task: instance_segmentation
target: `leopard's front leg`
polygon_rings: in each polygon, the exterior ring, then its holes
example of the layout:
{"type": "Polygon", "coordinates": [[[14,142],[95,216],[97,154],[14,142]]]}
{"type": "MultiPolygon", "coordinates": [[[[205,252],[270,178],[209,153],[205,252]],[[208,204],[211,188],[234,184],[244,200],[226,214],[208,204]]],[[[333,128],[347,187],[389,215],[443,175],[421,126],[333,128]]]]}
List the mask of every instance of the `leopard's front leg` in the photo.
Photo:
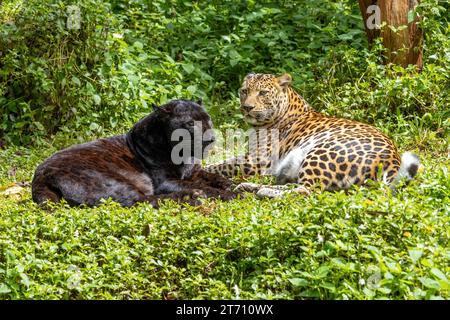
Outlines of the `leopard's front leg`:
{"type": "Polygon", "coordinates": [[[269,170],[271,166],[271,161],[267,159],[254,158],[247,155],[248,156],[242,157],[238,157],[229,159],[221,163],[208,165],[204,169],[209,172],[214,173],[218,173],[223,175],[227,177],[231,177],[239,175],[265,175],[270,173],[269,170]]]}

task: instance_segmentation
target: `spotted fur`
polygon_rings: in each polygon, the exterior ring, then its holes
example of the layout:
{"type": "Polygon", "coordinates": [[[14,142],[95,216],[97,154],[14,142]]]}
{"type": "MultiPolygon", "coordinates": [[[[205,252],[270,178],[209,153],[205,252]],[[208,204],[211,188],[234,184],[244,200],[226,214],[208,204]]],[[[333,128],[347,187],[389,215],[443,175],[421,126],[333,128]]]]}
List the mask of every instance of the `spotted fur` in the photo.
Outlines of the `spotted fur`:
{"type": "Polygon", "coordinates": [[[373,126],[348,119],[331,117],[313,110],[309,105],[290,85],[292,78],[287,74],[277,77],[270,74],[248,74],[245,79],[240,90],[241,107],[245,120],[257,129],[278,130],[280,143],[278,147],[279,159],[276,163],[262,154],[271,154],[273,148],[271,143],[257,145],[258,151],[256,155],[247,154],[242,161],[237,162],[236,159],[230,159],[220,164],[209,165],[206,169],[211,172],[220,173],[227,176],[232,176],[237,174],[252,175],[269,173],[275,175],[279,184],[298,183],[307,188],[318,185],[327,190],[347,189],[351,186],[364,184],[368,179],[375,180],[380,177],[388,184],[395,184],[402,177],[413,178],[420,163],[418,157],[409,153],[408,160],[402,162],[396,147],[390,139],[373,126]]]}

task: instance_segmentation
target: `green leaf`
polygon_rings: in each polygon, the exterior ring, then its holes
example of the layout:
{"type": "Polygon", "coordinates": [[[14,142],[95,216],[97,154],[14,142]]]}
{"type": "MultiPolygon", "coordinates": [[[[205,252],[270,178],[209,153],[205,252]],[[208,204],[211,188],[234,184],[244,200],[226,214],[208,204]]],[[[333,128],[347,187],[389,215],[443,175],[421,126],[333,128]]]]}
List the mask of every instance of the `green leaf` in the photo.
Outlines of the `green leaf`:
{"type": "Polygon", "coordinates": [[[5,294],[11,292],[11,289],[5,284],[0,284],[0,294],[5,294]]]}
{"type": "Polygon", "coordinates": [[[380,256],[381,254],[380,250],[378,248],[371,245],[367,245],[366,247],[369,251],[370,252],[376,257],[380,256]]]}
{"type": "Polygon", "coordinates": [[[352,40],[353,38],[353,34],[347,33],[345,34],[338,35],[338,38],[341,40],[352,40]]]}
{"type": "Polygon", "coordinates": [[[43,125],[39,122],[35,122],[33,123],[36,128],[41,131],[44,131],[45,129],[43,125]]]}
{"type": "Polygon", "coordinates": [[[195,70],[195,66],[192,64],[184,64],[182,65],[183,69],[187,72],[186,73],[190,74],[195,70]]]}
{"type": "Polygon", "coordinates": [[[373,297],[375,294],[376,293],[368,288],[364,288],[363,291],[364,294],[369,297],[373,297]]]}
{"type": "Polygon", "coordinates": [[[431,271],[431,273],[441,280],[447,281],[447,277],[446,276],[443,272],[436,268],[432,268],[431,271]]]}
{"type": "Polygon", "coordinates": [[[309,283],[310,282],[305,279],[301,278],[293,278],[289,279],[289,283],[290,281],[292,285],[298,287],[307,286],[309,283]]]}
{"type": "Polygon", "coordinates": [[[133,46],[138,49],[141,50],[143,49],[143,44],[139,41],[135,41],[137,42],[134,42],[133,46]]]}
{"type": "Polygon", "coordinates": [[[384,287],[379,287],[381,288],[377,288],[376,290],[384,294],[389,294],[391,293],[391,289],[384,287]]]}
{"type": "Polygon", "coordinates": [[[80,79],[75,76],[72,76],[72,82],[78,86],[82,85],[81,84],[80,79]]]}
{"type": "Polygon", "coordinates": [[[400,273],[402,271],[401,266],[400,264],[394,261],[386,261],[386,265],[391,272],[396,273],[400,273]]]}
{"type": "Polygon", "coordinates": [[[98,105],[100,105],[101,101],[101,97],[99,95],[95,94],[94,96],[93,94],[93,99],[95,104],[98,105]]]}
{"type": "Polygon", "coordinates": [[[336,286],[335,288],[334,284],[327,282],[325,282],[319,285],[319,286],[329,290],[333,292],[336,291],[336,286]]]}
{"type": "Polygon", "coordinates": [[[421,258],[421,257],[423,253],[423,250],[419,249],[412,249],[408,251],[410,257],[414,264],[415,263],[421,258]]]}
{"type": "Polygon", "coordinates": [[[316,271],[315,275],[319,278],[323,278],[327,276],[330,270],[330,267],[328,266],[323,266],[319,267],[316,271]]]}
{"type": "Polygon", "coordinates": [[[191,85],[187,87],[187,92],[188,90],[191,94],[195,94],[197,90],[197,86],[193,85],[191,85]]]}
{"type": "Polygon", "coordinates": [[[94,122],[92,123],[91,123],[89,127],[91,131],[94,131],[98,129],[99,127],[100,126],[96,123],[94,122]]]}
{"type": "Polygon", "coordinates": [[[22,279],[21,278],[21,283],[28,287],[31,285],[31,281],[30,281],[28,276],[25,274],[24,273],[20,274],[20,275],[22,279]]]}
{"type": "Polygon", "coordinates": [[[435,280],[430,278],[420,277],[419,280],[425,287],[433,289],[440,289],[440,287],[439,283],[435,280]]]}
{"type": "Polygon", "coordinates": [[[412,23],[415,19],[415,12],[414,10],[410,10],[407,15],[408,20],[408,24],[412,23]]]}
{"type": "Polygon", "coordinates": [[[116,127],[118,123],[118,119],[114,117],[113,117],[109,119],[110,125],[111,123],[112,128],[115,128],[116,127]]]}

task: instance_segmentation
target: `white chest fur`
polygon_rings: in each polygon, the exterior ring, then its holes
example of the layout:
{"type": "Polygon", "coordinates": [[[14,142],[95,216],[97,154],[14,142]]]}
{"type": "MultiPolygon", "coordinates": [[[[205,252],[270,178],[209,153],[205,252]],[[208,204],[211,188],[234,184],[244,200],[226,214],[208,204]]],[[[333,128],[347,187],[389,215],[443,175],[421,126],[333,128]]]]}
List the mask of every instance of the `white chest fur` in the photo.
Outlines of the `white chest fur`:
{"type": "Polygon", "coordinates": [[[302,142],[296,147],[289,152],[278,162],[273,171],[273,175],[277,178],[277,183],[281,184],[290,183],[298,183],[298,176],[303,163],[308,155],[311,151],[319,142],[323,143],[328,140],[332,139],[332,133],[328,131],[324,133],[326,135],[321,135],[320,139],[316,139],[318,134],[322,134],[325,132],[319,132],[314,136],[302,142]]]}
{"type": "Polygon", "coordinates": [[[302,146],[297,147],[290,151],[278,164],[272,174],[277,178],[277,182],[281,184],[292,182],[297,182],[299,172],[302,165],[306,157],[310,151],[314,147],[314,143],[307,143],[302,146]]]}

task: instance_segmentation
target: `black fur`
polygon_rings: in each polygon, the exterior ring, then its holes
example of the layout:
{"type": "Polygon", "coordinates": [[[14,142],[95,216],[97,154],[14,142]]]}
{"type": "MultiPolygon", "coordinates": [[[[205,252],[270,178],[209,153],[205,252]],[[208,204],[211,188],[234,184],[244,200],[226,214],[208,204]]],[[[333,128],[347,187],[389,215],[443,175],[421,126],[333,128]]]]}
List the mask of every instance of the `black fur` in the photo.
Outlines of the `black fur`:
{"type": "Polygon", "coordinates": [[[185,155],[185,161],[180,164],[173,164],[171,157],[172,149],[179,141],[171,141],[172,132],[177,129],[187,129],[193,138],[194,132],[193,121],[201,122],[202,126],[201,150],[205,153],[214,139],[210,117],[202,106],[194,102],[185,100],[174,100],[160,107],[156,107],[155,111],[135,124],[127,134],[97,140],[68,148],[54,154],[37,168],[32,184],[32,196],[34,201],[40,204],[48,201],[57,202],[64,198],[70,205],[81,205],[96,206],[104,199],[111,198],[124,206],[131,206],[136,203],[146,201],[156,206],[159,199],[169,198],[181,202],[198,203],[198,198],[211,197],[229,200],[236,196],[231,190],[231,182],[217,174],[212,174],[202,170],[199,164],[191,164],[186,161],[195,156],[193,147],[191,155],[185,155]]]}

